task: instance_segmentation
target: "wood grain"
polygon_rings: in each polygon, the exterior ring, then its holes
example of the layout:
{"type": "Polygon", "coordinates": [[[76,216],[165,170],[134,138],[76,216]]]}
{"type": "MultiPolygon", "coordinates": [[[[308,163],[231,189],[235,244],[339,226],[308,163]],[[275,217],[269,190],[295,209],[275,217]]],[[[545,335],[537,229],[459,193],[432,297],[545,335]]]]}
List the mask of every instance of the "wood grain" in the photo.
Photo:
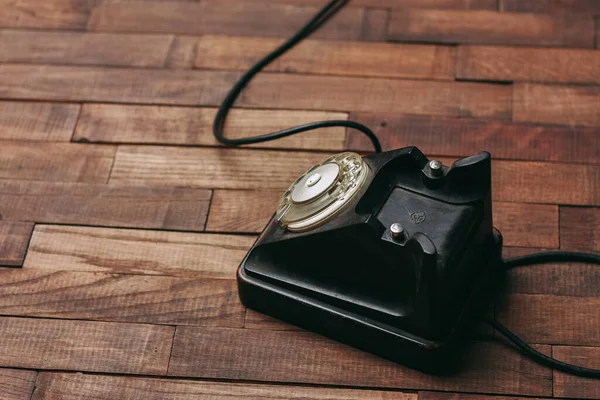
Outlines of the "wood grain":
{"type": "Polygon", "coordinates": [[[595,264],[565,263],[558,264],[545,264],[541,267],[537,268],[519,268],[512,270],[508,275],[508,281],[507,290],[514,293],[545,294],[564,296],[579,296],[600,297],[600,269],[595,264]]]}
{"type": "MultiPolygon", "coordinates": [[[[350,76],[384,77],[452,80],[455,61],[455,52],[453,47],[443,46],[337,41],[309,40],[302,42],[283,56],[266,67],[264,71],[350,76]]],[[[195,67],[207,69],[228,69],[246,71],[267,54],[281,44],[284,40],[273,38],[214,36],[207,35],[200,38],[197,47],[195,67]]]]}
{"type": "Polygon", "coordinates": [[[191,277],[175,277],[57,271],[39,270],[30,264],[34,268],[0,270],[0,314],[5,315],[145,323],[156,324],[243,327],[245,310],[238,300],[236,285],[234,279],[207,279],[191,277]]]}
{"type": "Polygon", "coordinates": [[[165,67],[176,69],[192,69],[196,56],[198,37],[192,36],[176,36],[173,41],[165,62],[165,67]]]}
{"type": "Polygon", "coordinates": [[[116,148],[111,146],[91,146],[83,144],[39,142],[34,145],[25,141],[3,141],[0,156],[0,179],[41,180],[52,181],[102,183],[107,181],[113,162],[116,148]]]}
{"type": "MultiPolygon", "coordinates": [[[[213,146],[222,145],[213,137],[213,123],[217,110],[213,108],[190,108],[182,107],[85,104],[83,108],[73,140],[87,142],[196,145],[213,146]]],[[[228,138],[252,137],[315,121],[330,120],[347,120],[347,114],[341,113],[310,111],[260,110],[232,109],[228,116],[224,131],[228,138]]],[[[332,127],[313,132],[292,136],[274,141],[252,145],[253,147],[326,150],[343,150],[345,136],[345,127],[332,127]]]]}
{"type": "MultiPolygon", "coordinates": [[[[352,0],[352,5],[356,6],[386,8],[396,9],[415,8],[452,9],[478,9],[497,10],[497,0],[352,0]]],[[[321,6],[324,4],[322,0],[275,0],[279,3],[298,4],[312,4],[321,6]]]]}
{"type": "Polygon", "coordinates": [[[419,400],[529,400],[543,400],[539,398],[526,398],[522,397],[502,396],[497,396],[477,394],[453,393],[452,394],[441,392],[437,392],[419,391],[419,400]]]}
{"type": "Polygon", "coordinates": [[[52,223],[175,230],[196,231],[203,230],[207,215],[211,191],[183,188],[155,188],[144,186],[110,185],[14,181],[0,180],[0,212],[5,219],[52,223]]]}
{"type": "Polygon", "coordinates": [[[226,93],[237,79],[239,73],[222,71],[193,71],[158,69],[110,68],[95,67],[17,64],[0,64],[0,97],[10,99],[102,102],[198,105],[218,105],[226,93]]]}
{"type": "MultiPolygon", "coordinates": [[[[176,1],[169,2],[161,1],[132,1],[122,2],[110,0],[103,2],[93,10],[87,28],[93,30],[128,32],[151,32],[180,33],[188,35],[217,34],[242,35],[252,35],[290,37],[323,7],[284,4],[251,0],[196,2],[176,1]]],[[[338,39],[360,39],[364,9],[349,7],[342,10],[316,33],[315,37],[338,39]]]]}
{"type": "Polygon", "coordinates": [[[594,84],[600,83],[600,74],[596,71],[600,70],[600,55],[596,50],[580,49],[551,49],[497,46],[459,46],[457,56],[456,77],[461,79],[499,81],[526,81],[594,84]]]}
{"type": "Polygon", "coordinates": [[[436,10],[411,9],[392,12],[390,16],[389,33],[389,39],[400,41],[408,41],[450,43],[465,43],[515,45],[548,46],[590,48],[594,47],[594,22],[591,16],[579,15],[564,15],[509,13],[500,13],[492,11],[436,10]]]}
{"type": "Polygon", "coordinates": [[[519,83],[514,86],[513,111],[513,120],[541,123],[562,124],[572,126],[600,126],[600,86],[561,86],[526,83],[519,83]]]}
{"type": "Polygon", "coordinates": [[[325,160],[329,155],[304,152],[291,152],[268,150],[249,150],[226,148],[142,147],[138,146],[120,146],[117,153],[110,180],[111,183],[129,183],[159,185],[192,186],[210,188],[245,189],[285,189],[299,176],[312,166],[325,160]]]}
{"type": "Polygon", "coordinates": [[[108,376],[56,373],[44,372],[40,374],[32,400],[41,400],[59,398],[65,400],[73,400],[82,398],[98,400],[131,399],[163,400],[167,398],[171,400],[234,400],[244,397],[254,399],[285,400],[303,400],[307,399],[324,400],[361,400],[365,398],[376,400],[417,400],[417,394],[368,390],[357,391],[353,390],[318,387],[286,386],[243,383],[244,384],[166,379],[153,379],[118,376],[108,376]]]}
{"type": "Polygon", "coordinates": [[[136,374],[164,374],[167,369],[174,328],[166,326],[80,321],[0,317],[0,323],[0,365],[21,368],[72,370],[136,374]]]}
{"type": "Polygon", "coordinates": [[[0,266],[20,266],[23,262],[33,230],[33,223],[25,222],[4,221],[0,219],[0,266]]]}
{"type": "MultiPolygon", "coordinates": [[[[576,163],[600,164],[600,140],[598,128],[582,127],[566,127],[513,122],[490,119],[464,118],[386,113],[350,113],[349,120],[361,122],[372,128],[380,140],[384,150],[390,150],[410,145],[418,146],[425,154],[449,156],[469,156],[485,149],[491,153],[494,159],[502,159],[569,162],[576,163]]],[[[363,134],[348,131],[345,148],[351,150],[370,151],[373,145],[363,134]]]]}
{"type": "Polygon", "coordinates": [[[588,208],[560,207],[560,228],[561,248],[566,249],[578,249],[590,251],[600,250],[600,231],[598,228],[600,225],[600,208],[588,208]]]}
{"type": "Polygon", "coordinates": [[[600,15],[600,4],[595,0],[499,0],[500,10],[505,11],[544,13],[557,13],[561,14],[566,13],[585,13],[589,15],[600,15]]]}
{"type": "Polygon", "coordinates": [[[597,312],[600,302],[599,297],[566,296],[531,294],[520,294],[512,293],[508,298],[505,304],[496,311],[496,318],[508,328],[524,339],[527,343],[534,343],[597,346],[600,342],[600,316],[597,312]]]}
{"type": "MultiPolygon", "coordinates": [[[[405,112],[410,113],[510,118],[512,90],[509,86],[483,83],[422,81],[373,78],[295,75],[275,73],[264,73],[258,75],[243,93],[236,104],[243,107],[293,109],[327,111],[405,112]]],[[[85,101],[154,104],[199,105],[218,106],[226,93],[239,77],[240,72],[227,71],[151,69],[45,66],[17,64],[0,64],[0,97],[15,99],[38,99],[68,101],[85,101]]]]}
{"type": "Polygon", "coordinates": [[[37,373],[34,371],[20,370],[0,368],[0,395],[3,400],[30,400],[36,380],[37,373]]]}
{"type": "MultiPolygon", "coordinates": [[[[511,350],[498,343],[477,343],[468,354],[467,367],[455,376],[443,378],[423,374],[308,332],[274,331],[263,331],[248,329],[232,329],[177,327],[168,375],[229,379],[256,380],[274,382],[298,382],[303,383],[410,389],[456,390],[535,395],[552,395],[551,371],[530,362],[511,350]],[[498,375],[498,369],[505,371],[502,375],[498,375]]],[[[549,351],[548,346],[541,346],[540,351],[549,351]]]]}
{"type": "Polygon", "coordinates": [[[389,9],[367,8],[364,12],[362,27],[360,39],[366,41],[387,41],[387,29],[389,18],[389,9]]]}
{"type": "Polygon", "coordinates": [[[227,235],[116,229],[43,225],[36,225],[24,267],[26,269],[40,269],[48,271],[77,271],[128,274],[177,276],[181,277],[234,279],[237,268],[255,240],[254,236],[227,235]]]}
{"type": "Polygon", "coordinates": [[[559,248],[558,215],[558,206],[548,205],[495,202],[493,206],[493,210],[494,226],[498,228],[503,233],[504,245],[511,246],[554,248],[559,248]]]}
{"type": "Polygon", "coordinates": [[[283,191],[234,190],[215,190],[213,196],[211,207],[211,212],[209,215],[206,228],[207,231],[222,232],[246,232],[257,233],[262,231],[267,223],[274,214],[279,200],[283,194],[283,191]]]}
{"type": "Polygon", "coordinates": [[[300,331],[304,329],[290,324],[251,309],[247,309],[244,327],[246,329],[253,329],[275,331],[283,330],[292,331],[300,331]]]}
{"type": "Polygon", "coordinates": [[[310,76],[269,73],[257,75],[237,102],[239,106],[258,108],[310,109],[319,110],[381,112],[468,116],[482,116],[509,119],[511,114],[511,100],[512,90],[511,86],[485,83],[431,81],[323,76],[310,76]]]}
{"type": "Polygon", "coordinates": [[[23,0],[19,1],[11,0],[0,0],[0,27],[4,27],[44,29],[74,29],[78,30],[85,29],[91,9],[98,3],[98,0],[23,0]]]}
{"type": "Polygon", "coordinates": [[[0,101],[0,139],[5,140],[17,140],[56,141],[70,141],[82,106],[54,103],[20,102],[0,101]]]}
{"type": "MultiPolygon", "coordinates": [[[[556,397],[596,399],[600,396],[600,385],[598,379],[587,379],[574,376],[555,371],[554,374],[554,393],[556,397]]],[[[589,368],[600,369],[600,347],[566,346],[553,346],[552,351],[554,357],[562,361],[579,365],[589,368]]]]}
{"type": "Polygon", "coordinates": [[[68,32],[4,30],[0,33],[0,62],[83,65],[124,66],[153,67],[161,67],[165,62],[173,37],[168,35],[142,35],[68,32]]]}

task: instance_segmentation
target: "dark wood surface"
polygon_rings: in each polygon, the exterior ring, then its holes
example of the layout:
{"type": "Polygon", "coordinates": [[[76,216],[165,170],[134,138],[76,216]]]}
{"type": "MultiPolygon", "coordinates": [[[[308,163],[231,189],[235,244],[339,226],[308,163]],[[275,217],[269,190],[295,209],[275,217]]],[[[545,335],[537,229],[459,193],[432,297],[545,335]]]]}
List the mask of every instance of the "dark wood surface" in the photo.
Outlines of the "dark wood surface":
{"type": "MultiPolygon", "coordinates": [[[[346,150],[370,152],[370,143],[358,133],[335,127],[246,148],[225,148],[212,137],[212,120],[225,94],[241,73],[292,33],[323,5],[323,0],[0,0],[0,399],[296,399],[499,400],[537,398],[600,398],[600,381],[577,378],[536,365],[498,339],[474,339],[459,375],[433,378],[244,308],[239,302],[234,278],[237,266],[270,217],[283,190],[307,168],[331,154],[346,150]]],[[[413,144],[447,163],[485,149],[493,154],[494,224],[503,232],[507,257],[547,249],[600,250],[600,2],[596,0],[355,0],[325,27],[258,75],[239,99],[227,122],[228,137],[255,135],[316,120],[347,119],[365,123],[378,134],[386,150],[413,144]]],[[[566,263],[511,271],[503,303],[496,308],[496,317],[543,352],[570,362],[600,369],[600,271],[596,266],[566,263]]]]}

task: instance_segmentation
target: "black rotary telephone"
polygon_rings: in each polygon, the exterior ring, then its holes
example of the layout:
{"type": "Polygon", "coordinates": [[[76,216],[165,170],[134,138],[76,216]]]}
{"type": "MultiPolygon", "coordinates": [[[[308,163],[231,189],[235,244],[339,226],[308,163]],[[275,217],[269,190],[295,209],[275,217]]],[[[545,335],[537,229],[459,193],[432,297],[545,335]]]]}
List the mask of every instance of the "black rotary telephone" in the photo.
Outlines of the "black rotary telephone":
{"type": "Polygon", "coordinates": [[[541,364],[575,375],[600,378],[600,371],[564,363],[537,351],[494,319],[485,314],[501,287],[505,271],[514,267],[549,262],[572,261],[600,264],[600,255],[562,251],[539,253],[508,260],[501,259],[502,237],[492,224],[491,179],[491,155],[485,152],[456,161],[449,167],[436,160],[430,160],[414,146],[382,153],[377,136],[367,126],[351,121],[320,121],[251,138],[231,139],[222,136],[227,113],[248,82],[267,65],[315,31],[346,4],[349,0],[332,0],[291,38],[257,63],[235,84],[222,103],[214,122],[214,136],[227,146],[259,143],[323,127],[340,126],[356,129],[368,136],[375,148],[375,154],[363,157],[355,153],[344,153],[328,158],[299,177],[283,195],[274,215],[239,267],[237,276],[240,299],[246,306],[409,366],[431,373],[442,374],[456,370],[463,343],[474,320],[484,321],[510,340],[526,355],[541,364]]]}

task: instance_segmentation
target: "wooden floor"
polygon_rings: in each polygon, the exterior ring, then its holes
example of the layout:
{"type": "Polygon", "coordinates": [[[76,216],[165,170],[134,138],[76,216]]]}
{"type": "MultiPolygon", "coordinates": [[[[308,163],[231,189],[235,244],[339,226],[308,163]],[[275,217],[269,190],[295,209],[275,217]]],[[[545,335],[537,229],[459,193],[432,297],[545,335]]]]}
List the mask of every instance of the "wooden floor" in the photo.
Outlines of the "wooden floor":
{"type": "MultiPolygon", "coordinates": [[[[243,70],[291,34],[323,4],[323,0],[0,0],[0,373],[0,399],[300,399],[503,400],[515,398],[600,398],[600,381],[577,378],[540,367],[496,339],[475,342],[467,367],[453,378],[439,378],[425,375],[245,309],[238,300],[234,271],[273,211],[279,195],[300,173],[328,155],[348,149],[370,152],[369,144],[360,136],[337,127],[248,148],[232,149],[217,145],[210,131],[216,108],[243,70]]],[[[493,154],[494,223],[504,234],[507,256],[543,249],[600,249],[600,0],[355,0],[315,35],[259,75],[239,99],[226,128],[230,137],[253,135],[316,120],[345,118],[365,123],[375,130],[387,149],[412,145],[445,161],[487,150],[493,154]]],[[[600,268],[572,263],[512,271],[505,305],[496,310],[497,318],[545,353],[570,362],[600,369],[600,268]]]]}

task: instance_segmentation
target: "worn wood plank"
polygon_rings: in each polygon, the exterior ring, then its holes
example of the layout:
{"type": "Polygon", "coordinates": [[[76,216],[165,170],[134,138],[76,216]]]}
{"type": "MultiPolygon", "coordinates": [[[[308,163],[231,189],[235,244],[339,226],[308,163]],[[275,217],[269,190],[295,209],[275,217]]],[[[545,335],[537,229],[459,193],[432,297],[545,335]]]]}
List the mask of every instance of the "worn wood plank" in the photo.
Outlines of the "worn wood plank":
{"type": "Polygon", "coordinates": [[[165,62],[165,67],[176,69],[189,69],[193,67],[196,56],[198,37],[192,36],[176,36],[173,41],[165,62]]]}
{"type": "Polygon", "coordinates": [[[566,13],[585,13],[589,15],[600,15],[600,3],[596,0],[499,0],[500,10],[503,11],[508,11],[534,13],[557,13],[561,14],[566,13]]]}
{"type": "Polygon", "coordinates": [[[0,368],[0,395],[3,400],[30,400],[36,380],[37,373],[34,371],[20,370],[0,368]]]}
{"type": "Polygon", "coordinates": [[[586,208],[560,207],[560,242],[561,248],[566,249],[600,250],[600,229],[597,228],[600,226],[600,208],[586,208]]]}
{"type": "Polygon", "coordinates": [[[237,268],[255,240],[255,236],[226,235],[155,231],[43,225],[37,225],[35,229],[24,266],[25,269],[41,269],[49,271],[81,271],[125,274],[158,275],[205,278],[234,279],[237,268]]]}
{"type": "Polygon", "coordinates": [[[478,394],[452,393],[439,392],[419,391],[419,400],[543,400],[540,398],[531,398],[507,396],[488,395],[478,394]]]}
{"type": "Polygon", "coordinates": [[[33,230],[33,223],[26,222],[4,221],[0,219],[0,266],[18,266],[22,265],[33,230]]]}
{"type": "Polygon", "coordinates": [[[600,297],[564,296],[532,294],[522,294],[512,293],[500,308],[496,310],[496,318],[511,330],[528,342],[549,344],[586,345],[597,346],[600,342],[600,316],[597,311],[600,304],[600,297]]]}
{"type": "Polygon", "coordinates": [[[389,17],[389,10],[381,8],[369,8],[365,10],[362,25],[362,30],[360,38],[361,40],[370,41],[387,41],[387,28],[389,17]]]}
{"type": "Polygon", "coordinates": [[[564,15],[509,13],[500,13],[492,11],[436,10],[411,9],[392,12],[390,16],[389,33],[389,38],[393,40],[408,41],[450,43],[468,43],[514,45],[551,46],[589,48],[594,47],[594,23],[591,16],[581,15],[564,15]]]}
{"type": "Polygon", "coordinates": [[[128,183],[169,185],[186,186],[193,186],[209,188],[254,189],[285,189],[299,176],[312,166],[326,159],[328,155],[306,152],[292,152],[268,150],[249,150],[224,148],[144,147],[123,145],[119,147],[110,180],[111,183],[128,183]]]}
{"type": "MultiPolygon", "coordinates": [[[[304,24],[317,13],[321,7],[275,3],[271,2],[242,0],[234,1],[185,2],[145,1],[130,1],[124,2],[109,0],[103,2],[93,10],[87,28],[93,30],[131,32],[154,32],[179,33],[188,35],[217,34],[275,36],[287,37],[293,35],[304,24]]],[[[316,33],[315,37],[339,39],[360,39],[364,9],[355,7],[349,7],[342,10],[316,33]]]]}
{"type": "MultiPolygon", "coordinates": [[[[578,163],[600,164],[600,132],[597,128],[542,125],[488,119],[466,118],[401,114],[373,113],[350,113],[349,120],[360,122],[372,128],[380,140],[384,150],[390,150],[414,144],[427,154],[459,157],[472,155],[483,150],[489,151],[495,159],[503,159],[545,161],[556,161],[578,163]]],[[[373,145],[365,136],[356,132],[348,131],[345,148],[350,150],[371,151],[373,145]]]]}
{"type": "Polygon", "coordinates": [[[0,62],[57,64],[118,66],[161,67],[165,62],[172,41],[175,37],[168,35],[146,35],[95,33],[40,31],[4,30],[0,32],[0,62]]]}
{"type": "MultiPolygon", "coordinates": [[[[269,331],[246,329],[232,329],[177,327],[168,375],[229,379],[256,380],[274,382],[289,382],[412,389],[454,390],[536,395],[552,395],[551,371],[537,365],[498,343],[477,343],[469,353],[466,367],[454,377],[437,377],[422,373],[327,339],[309,332],[269,331]],[[505,372],[501,375],[497,374],[499,369],[505,372]]],[[[548,346],[537,347],[542,351],[549,351],[548,346]]]]}
{"type": "MultiPolygon", "coordinates": [[[[222,145],[213,137],[213,124],[217,109],[213,108],[188,108],[182,107],[85,104],[74,135],[74,140],[89,142],[198,145],[213,146],[222,145]]],[[[315,121],[328,120],[347,120],[347,114],[341,113],[310,111],[260,110],[232,109],[228,116],[225,128],[226,136],[231,138],[252,137],[315,121]]],[[[346,130],[342,127],[332,127],[300,135],[295,135],[274,141],[253,145],[252,147],[330,150],[343,150],[346,130]]]]}
{"type": "Polygon", "coordinates": [[[0,270],[0,314],[5,315],[145,323],[159,324],[243,327],[245,310],[238,299],[235,279],[208,279],[192,277],[178,277],[114,274],[43,270],[36,269],[34,264],[29,263],[28,268],[0,270]]]}
{"type": "Polygon", "coordinates": [[[166,104],[218,105],[229,88],[238,78],[239,72],[215,71],[194,71],[159,69],[109,68],[98,67],[19,64],[0,64],[0,98],[93,102],[116,102],[166,104]]]}
{"type": "Polygon", "coordinates": [[[11,0],[0,0],[0,27],[61,29],[85,29],[91,9],[98,3],[98,0],[23,0],[19,1],[11,0]]]}
{"type": "Polygon", "coordinates": [[[5,140],[24,140],[47,141],[70,141],[81,109],[81,105],[70,104],[27,102],[20,102],[0,101],[0,139],[5,140]]]}
{"type": "Polygon", "coordinates": [[[265,73],[257,76],[241,96],[237,105],[255,108],[265,107],[269,108],[306,109],[344,111],[401,112],[420,114],[472,116],[484,116],[509,119],[511,114],[511,102],[512,88],[507,85],[467,82],[454,82],[432,81],[324,76],[308,76],[272,73],[265,73]]]}
{"type": "Polygon", "coordinates": [[[0,180],[0,212],[5,219],[52,223],[175,230],[196,231],[203,230],[210,200],[211,192],[206,190],[179,188],[154,188],[146,186],[102,185],[66,183],[32,182],[0,180]]]}
{"type": "MultiPolygon", "coordinates": [[[[511,113],[512,91],[511,86],[481,83],[403,80],[379,78],[292,75],[279,73],[265,73],[257,75],[238,100],[237,105],[252,108],[273,108],[311,110],[393,112],[510,118],[511,113]]],[[[0,65],[0,97],[15,99],[38,99],[68,101],[85,101],[216,106],[220,104],[226,93],[242,72],[232,71],[192,71],[188,70],[113,68],[27,65],[19,64],[0,65]]]]}
{"type": "MultiPolygon", "coordinates": [[[[374,7],[395,9],[416,8],[451,9],[478,9],[497,10],[497,0],[352,0],[352,6],[374,7]]],[[[312,4],[321,6],[325,3],[321,0],[275,0],[280,3],[297,4],[312,4]]]]}
{"type": "MultiPolygon", "coordinates": [[[[446,46],[401,44],[313,40],[308,39],[302,42],[287,53],[266,67],[265,71],[351,76],[384,77],[399,77],[425,79],[453,79],[455,59],[455,48],[446,46]]],[[[267,54],[283,42],[281,39],[269,38],[221,36],[209,36],[199,38],[196,55],[195,67],[211,69],[229,69],[246,71],[267,54]]]]}
{"type": "MultiPolygon", "coordinates": [[[[508,246],[516,246],[558,248],[558,207],[550,205],[526,204],[495,202],[494,207],[494,223],[504,235],[504,244],[508,246]]],[[[211,211],[207,224],[207,230],[225,232],[260,232],[273,215],[282,193],[274,191],[236,191],[216,190],[213,198],[211,211]]]]}
{"type": "Polygon", "coordinates": [[[513,120],[541,123],[550,123],[574,126],[600,126],[600,86],[562,86],[525,83],[517,83],[514,87],[513,110],[513,120]]]}
{"type": "Polygon", "coordinates": [[[64,143],[38,142],[34,145],[25,141],[5,141],[1,142],[2,150],[0,157],[0,179],[38,180],[99,183],[107,181],[113,162],[116,148],[112,146],[93,146],[82,144],[64,143]]]}
{"type": "Polygon", "coordinates": [[[259,312],[251,309],[247,309],[246,314],[244,328],[247,329],[253,329],[275,331],[283,330],[294,331],[299,331],[303,330],[302,328],[295,326],[259,312]]]}
{"type": "Polygon", "coordinates": [[[167,369],[173,334],[175,327],[150,325],[79,321],[1,317],[0,322],[0,366],[23,368],[72,370],[138,374],[164,374],[167,369]]]}
{"type": "MultiPolygon", "coordinates": [[[[554,370],[554,393],[556,397],[575,398],[584,398],[595,399],[600,397],[600,381],[596,379],[583,378],[569,375],[554,370]]],[[[560,360],[589,368],[600,369],[600,347],[566,346],[553,346],[552,351],[554,357],[560,360]]]]}
{"type": "Polygon", "coordinates": [[[591,264],[569,263],[562,263],[558,264],[547,264],[534,268],[518,268],[510,271],[508,275],[507,290],[514,293],[545,294],[564,296],[579,296],[600,297],[600,270],[597,265],[591,264]]]}
{"type": "Polygon", "coordinates": [[[459,46],[457,56],[456,77],[462,79],[500,81],[527,81],[595,84],[600,83],[600,54],[595,50],[589,49],[551,49],[497,46],[459,46]]]}
{"type": "Polygon", "coordinates": [[[118,376],[107,376],[42,372],[37,382],[33,400],[42,400],[59,398],[65,400],[74,400],[82,398],[98,400],[133,399],[162,400],[166,398],[170,400],[234,400],[244,397],[254,399],[287,400],[302,400],[306,399],[325,400],[361,400],[365,398],[376,400],[418,400],[417,394],[413,394],[397,392],[387,392],[372,390],[358,390],[317,387],[287,386],[244,383],[205,382],[199,381],[165,379],[153,379],[118,376]]]}

